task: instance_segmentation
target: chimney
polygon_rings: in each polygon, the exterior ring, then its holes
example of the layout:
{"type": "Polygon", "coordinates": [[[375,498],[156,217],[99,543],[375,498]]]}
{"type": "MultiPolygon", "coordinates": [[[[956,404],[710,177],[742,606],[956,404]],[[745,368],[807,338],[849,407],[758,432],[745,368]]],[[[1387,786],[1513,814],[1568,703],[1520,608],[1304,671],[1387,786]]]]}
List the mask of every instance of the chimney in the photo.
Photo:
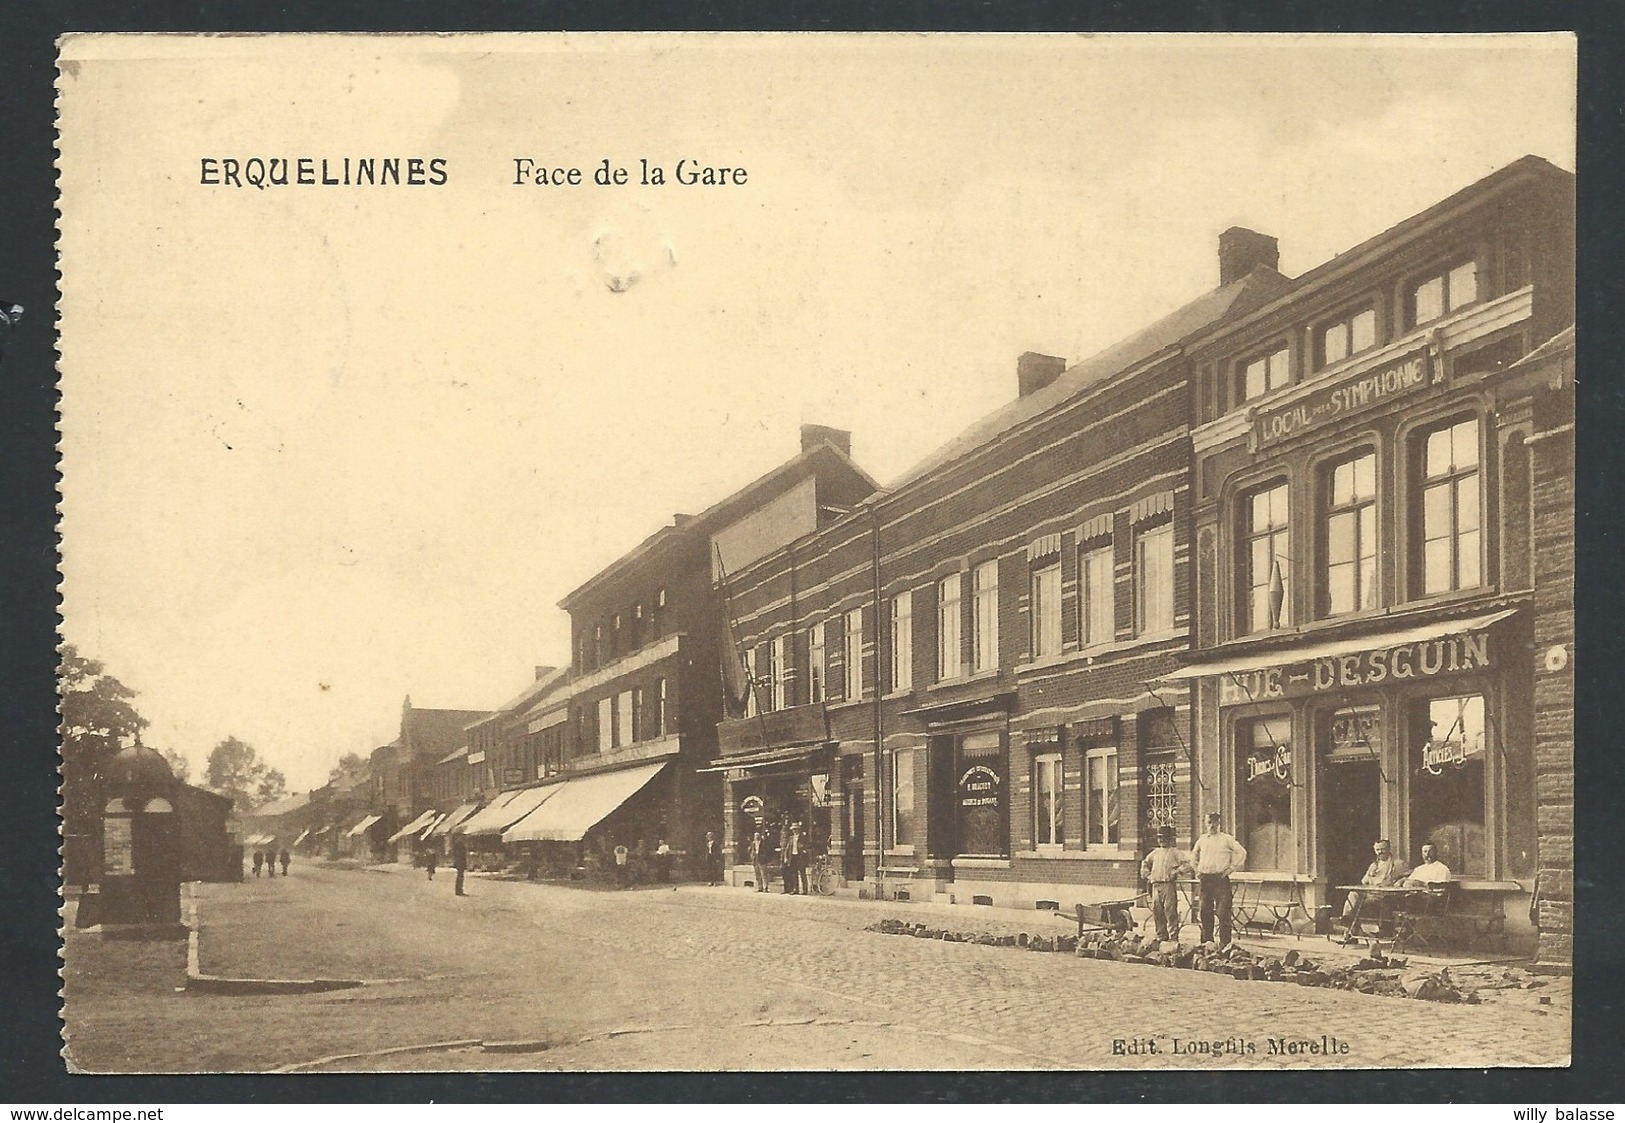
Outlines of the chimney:
{"type": "Polygon", "coordinates": [[[1230,227],[1219,236],[1220,285],[1224,286],[1244,277],[1256,267],[1262,265],[1275,270],[1279,266],[1278,239],[1243,227],[1230,227]]]}
{"type": "Polygon", "coordinates": [[[1050,385],[1065,371],[1066,359],[1028,351],[1019,356],[1017,364],[1018,386],[1018,397],[1025,397],[1050,385]]]}
{"type": "Polygon", "coordinates": [[[800,428],[800,448],[804,453],[826,442],[833,445],[849,458],[851,454],[851,431],[815,424],[803,424],[800,428]]]}

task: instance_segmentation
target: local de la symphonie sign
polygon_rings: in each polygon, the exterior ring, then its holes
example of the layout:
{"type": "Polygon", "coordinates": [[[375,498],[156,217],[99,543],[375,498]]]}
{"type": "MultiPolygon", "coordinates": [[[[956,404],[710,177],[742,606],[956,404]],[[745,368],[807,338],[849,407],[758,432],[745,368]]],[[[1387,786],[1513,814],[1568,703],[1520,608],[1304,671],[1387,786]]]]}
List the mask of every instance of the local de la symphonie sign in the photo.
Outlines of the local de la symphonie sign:
{"type": "Polygon", "coordinates": [[[1429,382],[1427,352],[1422,349],[1377,370],[1352,374],[1317,389],[1311,394],[1274,408],[1260,409],[1253,417],[1252,446],[1256,450],[1287,440],[1304,431],[1374,407],[1397,396],[1411,393],[1429,382]]]}
{"type": "Polygon", "coordinates": [[[1349,654],[1324,656],[1305,661],[1219,675],[1220,705],[1237,705],[1249,702],[1306,696],[1481,670],[1491,666],[1489,636],[1485,631],[1424,640],[1349,654]]]}

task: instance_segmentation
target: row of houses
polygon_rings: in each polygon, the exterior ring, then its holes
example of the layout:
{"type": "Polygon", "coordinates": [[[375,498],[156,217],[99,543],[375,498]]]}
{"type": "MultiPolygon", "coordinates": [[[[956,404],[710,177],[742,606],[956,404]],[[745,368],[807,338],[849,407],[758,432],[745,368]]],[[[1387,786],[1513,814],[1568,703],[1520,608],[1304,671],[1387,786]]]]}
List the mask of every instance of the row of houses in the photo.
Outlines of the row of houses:
{"type": "Polygon", "coordinates": [[[796,457],[700,514],[678,517],[560,601],[572,620],[569,666],[538,669],[533,685],[496,712],[404,710],[400,739],[373,754],[370,806],[377,845],[428,844],[456,829],[502,858],[575,865],[615,844],[644,841],[699,855],[714,835],[733,884],[753,879],[745,848],[754,831],[800,820],[851,889],[876,898],[1045,907],[1133,895],[1154,830],[1165,825],[1187,840],[1213,810],[1249,850],[1248,874],[1263,899],[1300,903],[1309,916],[1358,878],[1378,837],[1415,862],[1424,843],[1547,958],[1567,959],[1572,926],[1573,184],[1571,174],[1527,156],[1295,279],[1280,273],[1276,239],[1238,227],[1219,235],[1218,286],[1100,354],[1076,364],[1032,352],[1017,359],[1015,397],[884,488],[852,462],[847,432],[807,425],[796,457]]]}

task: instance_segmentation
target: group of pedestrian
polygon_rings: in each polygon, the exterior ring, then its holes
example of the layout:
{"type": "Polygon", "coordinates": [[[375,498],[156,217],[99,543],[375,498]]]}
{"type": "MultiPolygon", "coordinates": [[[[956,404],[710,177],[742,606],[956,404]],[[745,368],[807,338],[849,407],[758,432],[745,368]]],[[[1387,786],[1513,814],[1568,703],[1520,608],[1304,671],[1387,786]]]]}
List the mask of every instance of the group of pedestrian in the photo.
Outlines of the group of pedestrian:
{"type": "MultiPolygon", "coordinates": [[[[802,822],[786,818],[780,822],[776,853],[779,858],[784,894],[810,894],[809,872],[810,841],[802,822]]],[[[753,871],[756,892],[769,892],[771,883],[770,868],[773,864],[774,844],[767,826],[758,824],[746,846],[753,871]]]]}
{"type": "Polygon", "coordinates": [[[279,851],[256,848],[252,854],[252,873],[255,878],[260,878],[263,867],[267,877],[276,877],[276,865],[280,862],[282,876],[287,877],[291,858],[289,851],[285,847],[279,851]]]}
{"type": "Polygon", "coordinates": [[[1151,908],[1158,938],[1165,941],[1177,938],[1181,926],[1177,895],[1177,882],[1194,874],[1198,884],[1198,906],[1202,943],[1213,942],[1216,934],[1221,946],[1231,944],[1233,936],[1233,897],[1231,875],[1245,868],[1247,851],[1234,837],[1221,830],[1221,816],[1216,812],[1207,816],[1205,833],[1199,836],[1189,854],[1174,847],[1174,831],[1168,827],[1158,828],[1157,837],[1158,845],[1142,860],[1141,875],[1150,885],[1151,908]]]}

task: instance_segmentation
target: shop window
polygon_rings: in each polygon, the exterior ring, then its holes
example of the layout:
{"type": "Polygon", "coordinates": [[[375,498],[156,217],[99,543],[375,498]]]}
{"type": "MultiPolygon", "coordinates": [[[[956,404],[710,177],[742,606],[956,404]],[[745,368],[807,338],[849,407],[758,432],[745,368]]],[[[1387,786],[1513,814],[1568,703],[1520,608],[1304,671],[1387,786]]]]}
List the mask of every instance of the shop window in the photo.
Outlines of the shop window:
{"type": "Polygon", "coordinates": [[[1120,839],[1120,827],[1118,753],[1115,745],[1089,749],[1085,756],[1086,792],[1085,842],[1090,847],[1116,847],[1120,839]]]}
{"type": "Polygon", "coordinates": [[[1236,781],[1240,841],[1248,852],[1248,868],[1267,870],[1293,870],[1296,865],[1295,838],[1292,815],[1293,762],[1290,715],[1282,715],[1238,724],[1236,736],[1237,754],[1236,781]]]}
{"type": "Polygon", "coordinates": [[[890,623],[890,682],[892,691],[904,691],[912,688],[912,648],[913,644],[912,591],[906,590],[891,598],[890,623]]]}
{"type": "Polygon", "coordinates": [[[1324,475],[1325,533],[1322,614],[1335,615],[1377,607],[1377,544],[1376,457],[1368,452],[1331,466],[1324,475]]]}
{"type": "Polygon", "coordinates": [[[598,701],[597,709],[598,725],[598,731],[597,743],[600,752],[608,752],[616,746],[613,739],[613,726],[614,722],[613,713],[614,702],[612,697],[605,696],[598,701]]]}
{"type": "Polygon", "coordinates": [[[826,671],[825,628],[823,621],[812,625],[808,630],[808,652],[809,692],[808,699],[810,703],[817,704],[825,701],[825,692],[824,687],[826,671]]]}
{"type": "Polygon", "coordinates": [[[965,735],[958,740],[958,762],[953,771],[954,795],[957,805],[957,848],[959,853],[987,857],[1004,857],[1008,855],[1008,837],[1005,794],[1006,758],[1003,736],[996,732],[965,735]]]}
{"type": "Polygon", "coordinates": [[[1242,611],[1240,623],[1244,633],[1259,632],[1290,625],[1290,552],[1288,514],[1288,484],[1282,482],[1244,496],[1242,502],[1241,544],[1243,580],[1241,590],[1242,611]]]}
{"type": "Polygon", "coordinates": [[[1134,543],[1135,615],[1135,632],[1136,636],[1153,635],[1170,631],[1174,628],[1174,532],[1171,517],[1159,525],[1145,525],[1137,530],[1134,543]]]}
{"type": "Polygon", "coordinates": [[[863,695],[862,657],[863,637],[862,608],[856,608],[846,612],[843,640],[844,654],[845,700],[860,700],[863,695]]]}
{"type": "Polygon", "coordinates": [[[1035,565],[1031,572],[1031,591],[1030,610],[1032,659],[1039,659],[1060,654],[1062,640],[1061,613],[1061,568],[1058,556],[1035,565]]]}
{"type": "Polygon", "coordinates": [[[1115,636],[1114,554],[1110,537],[1089,544],[1080,554],[1079,575],[1080,597],[1080,639],[1082,646],[1088,647],[1112,642],[1115,636]]]}
{"type": "Polygon", "coordinates": [[[892,807],[893,847],[898,848],[913,846],[916,840],[915,793],[915,753],[911,750],[900,750],[892,754],[892,807]]]}
{"type": "Polygon", "coordinates": [[[1428,594],[1475,587],[1481,580],[1481,526],[1482,522],[1478,418],[1471,417],[1425,432],[1418,440],[1420,490],[1414,514],[1419,516],[1419,534],[1413,535],[1419,546],[1420,593],[1428,594]]]}
{"type": "Polygon", "coordinates": [[[1289,353],[1287,347],[1281,347],[1245,361],[1240,365],[1239,384],[1242,401],[1251,400],[1287,385],[1290,380],[1290,370],[1289,353]]]}
{"type": "Polygon", "coordinates": [[[946,681],[958,678],[961,672],[962,645],[961,640],[961,574],[955,573],[942,578],[937,584],[938,598],[938,652],[937,681],[946,681]]]}
{"type": "Polygon", "coordinates": [[[1469,261],[1420,281],[1411,288],[1408,308],[1411,326],[1423,325],[1474,302],[1479,298],[1479,282],[1476,262],[1469,261]]]}
{"type": "Polygon", "coordinates": [[[973,605],[972,672],[978,673],[996,668],[999,662],[998,645],[998,560],[992,560],[977,566],[973,572],[973,605]]]}
{"type": "Polygon", "coordinates": [[[1064,843],[1064,784],[1061,753],[1049,752],[1035,756],[1033,763],[1034,770],[1033,781],[1035,823],[1035,841],[1039,848],[1060,849],[1064,843]]]}
{"type": "Polygon", "coordinates": [[[1376,342],[1376,315],[1374,309],[1366,308],[1322,327],[1318,333],[1319,353],[1321,366],[1329,365],[1373,347],[1376,342]]]}
{"type": "Polygon", "coordinates": [[[1488,876],[1485,840],[1486,808],[1485,788],[1486,730],[1484,698],[1480,694],[1428,699],[1417,702],[1411,715],[1410,846],[1417,853],[1423,843],[1431,843],[1453,874],[1480,877],[1488,876]]]}

